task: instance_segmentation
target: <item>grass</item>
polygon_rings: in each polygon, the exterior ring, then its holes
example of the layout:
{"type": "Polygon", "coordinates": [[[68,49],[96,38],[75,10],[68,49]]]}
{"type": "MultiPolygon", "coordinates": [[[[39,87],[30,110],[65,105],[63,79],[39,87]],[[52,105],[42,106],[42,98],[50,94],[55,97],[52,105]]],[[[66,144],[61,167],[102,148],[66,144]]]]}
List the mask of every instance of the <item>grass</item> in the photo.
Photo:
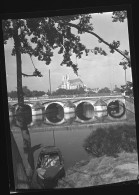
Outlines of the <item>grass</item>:
{"type": "Polygon", "coordinates": [[[90,160],[86,161],[82,161],[77,163],[66,172],[66,176],[63,180],[59,181],[57,188],[71,188],[78,188],[90,186],[102,185],[120,182],[135,180],[137,179],[138,171],[138,160],[136,144],[136,137],[135,124],[119,124],[115,126],[111,125],[97,128],[96,130],[91,132],[90,136],[85,140],[85,144],[90,148],[90,160]]]}
{"type": "Polygon", "coordinates": [[[121,182],[136,179],[138,174],[138,162],[137,153],[127,153],[123,152],[119,154],[118,158],[110,157],[105,156],[97,158],[91,158],[89,162],[85,162],[84,165],[81,162],[80,167],[78,162],[78,168],[76,165],[68,170],[64,179],[60,181],[57,188],[71,188],[70,184],[72,184],[72,187],[77,188],[89,186],[103,185],[113,183],[121,182]],[[123,165],[128,165],[129,169],[125,169],[123,165]],[[133,170],[134,168],[134,172],[131,172],[131,168],[133,170]]]}

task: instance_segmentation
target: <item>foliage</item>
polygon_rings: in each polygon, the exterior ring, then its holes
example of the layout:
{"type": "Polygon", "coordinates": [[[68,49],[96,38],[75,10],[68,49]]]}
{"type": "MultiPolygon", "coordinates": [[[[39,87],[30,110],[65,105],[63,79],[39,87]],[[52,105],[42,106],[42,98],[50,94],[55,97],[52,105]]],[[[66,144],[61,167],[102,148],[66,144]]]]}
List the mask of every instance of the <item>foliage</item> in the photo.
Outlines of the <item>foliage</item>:
{"type": "Polygon", "coordinates": [[[100,93],[111,93],[111,90],[107,87],[101,89],[97,92],[100,93]]]}
{"type": "Polygon", "coordinates": [[[49,89],[46,94],[49,96],[51,95],[51,93],[49,89]]]}
{"type": "Polygon", "coordinates": [[[116,157],[118,153],[123,152],[121,151],[132,152],[137,149],[136,136],[135,125],[127,126],[129,125],[120,125],[122,126],[113,127],[111,126],[107,128],[99,128],[95,131],[94,131],[85,139],[83,147],[88,153],[94,155],[92,156],[99,157],[105,155],[109,156],[113,156],[116,157]]]}
{"type": "Polygon", "coordinates": [[[72,95],[81,94],[85,94],[85,92],[84,88],[80,87],[81,88],[71,90],[61,89],[61,88],[53,92],[52,95],[72,95]]]}
{"type": "MultiPolygon", "coordinates": [[[[72,61],[71,58],[72,55],[75,54],[77,58],[81,58],[84,52],[87,56],[90,50],[86,48],[81,42],[80,38],[80,34],[86,33],[90,33],[98,38],[98,41],[104,43],[108,45],[112,54],[116,49],[119,53],[118,47],[120,46],[120,41],[114,41],[110,44],[109,44],[96,34],[94,33],[94,29],[90,19],[93,17],[91,14],[78,14],[76,15],[59,16],[51,17],[35,18],[13,19],[3,20],[3,32],[4,42],[6,45],[8,38],[14,38],[15,31],[18,31],[18,35],[20,43],[20,47],[19,50],[21,54],[25,53],[36,57],[41,61],[45,61],[46,65],[50,65],[53,53],[56,48],[60,48],[59,49],[58,53],[63,55],[63,59],[60,65],[65,65],[72,68],[77,75],[78,69],[77,64],[72,61]],[[72,28],[75,28],[79,34],[75,35],[72,31],[72,28]]],[[[123,22],[127,17],[126,11],[115,11],[112,15],[113,23],[118,21],[123,22]]],[[[94,47],[94,50],[92,47],[91,51],[95,54],[107,55],[103,49],[99,47],[94,47]]],[[[128,58],[128,52],[120,51],[123,56],[128,58]]],[[[12,55],[16,55],[15,45],[12,51],[12,55]]],[[[34,76],[41,76],[40,73],[36,75],[36,70],[34,76]]],[[[129,66],[129,60],[128,63],[129,66]]]]}
{"type": "Polygon", "coordinates": [[[114,11],[112,15],[113,20],[111,21],[115,22],[120,21],[120,22],[124,22],[124,21],[127,17],[127,12],[125,11],[114,11]]]}
{"type": "Polygon", "coordinates": [[[24,96],[29,97],[31,96],[31,92],[28,88],[27,86],[23,86],[23,90],[24,96]]]}
{"type": "Polygon", "coordinates": [[[32,97],[38,97],[44,95],[46,94],[44,93],[46,92],[42,91],[33,90],[32,93],[32,97]]]}
{"type": "Polygon", "coordinates": [[[33,73],[34,74],[29,75],[24,73],[21,74],[25,77],[31,77],[29,76],[42,77],[43,76],[40,71],[39,71],[36,67],[33,73]]]}
{"type": "MultiPolygon", "coordinates": [[[[23,86],[23,92],[25,97],[38,97],[43,95],[46,93],[43,91],[39,91],[35,90],[31,91],[30,88],[29,90],[27,86],[23,86]]],[[[15,98],[17,98],[17,91],[10,91],[12,92],[8,92],[8,97],[15,98]]]]}
{"type": "MultiPolygon", "coordinates": [[[[59,16],[48,18],[49,17],[41,18],[37,18],[19,19],[15,20],[13,19],[3,20],[3,31],[4,43],[6,44],[8,39],[14,37],[14,34],[17,29],[19,38],[21,44],[19,49],[22,54],[25,53],[29,54],[30,56],[34,56],[38,58],[38,60],[43,61],[45,61],[46,65],[49,65],[51,61],[51,57],[53,56],[53,50],[57,48],[59,48],[58,54],[59,52],[59,54],[63,53],[63,60],[61,64],[61,65],[66,64],[67,66],[71,66],[74,70],[76,73],[77,71],[77,67],[71,60],[71,53],[75,53],[77,57],[81,57],[82,52],[85,48],[85,47],[80,41],[80,37],[75,35],[71,32],[71,27],[70,27],[64,24],[73,21],[78,20],[78,25],[80,28],[80,32],[78,33],[83,33],[85,28],[89,30],[93,29],[91,24],[90,21],[91,16],[87,14],[88,15],[84,15],[80,14],[82,15],[66,16],[59,16]]],[[[15,46],[12,51],[12,55],[16,54],[15,46]]]]}
{"type": "Polygon", "coordinates": [[[116,85],[114,91],[115,92],[121,93],[121,88],[118,88],[116,85]]]}
{"type": "Polygon", "coordinates": [[[17,91],[13,91],[13,90],[10,92],[8,92],[8,97],[13,98],[17,98],[17,91]]]}
{"type": "Polygon", "coordinates": [[[121,91],[124,92],[125,92],[125,94],[129,96],[133,96],[133,83],[129,81],[128,82],[127,80],[126,85],[122,85],[121,88],[122,88],[121,91]]]}
{"type": "Polygon", "coordinates": [[[88,95],[95,94],[97,93],[91,90],[90,89],[87,93],[88,95]]]}
{"type": "MultiPolygon", "coordinates": [[[[111,53],[117,52],[123,56],[124,62],[120,62],[124,69],[131,66],[130,58],[128,50],[123,51],[119,50],[120,42],[115,40],[111,43],[106,42],[104,39],[94,32],[93,24],[91,22],[93,15],[91,14],[79,14],[75,15],[60,16],[50,17],[31,18],[17,19],[11,19],[3,20],[2,23],[3,34],[4,44],[6,44],[9,39],[13,39],[14,43],[14,46],[12,50],[12,55],[16,55],[17,69],[17,88],[18,104],[24,104],[23,92],[22,87],[22,76],[30,77],[28,76],[42,77],[41,72],[34,65],[35,71],[31,75],[21,72],[22,68],[22,63],[21,54],[29,54],[32,61],[32,56],[37,57],[39,61],[44,61],[46,65],[50,65],[55,49],[58,49],[58,54],[62,54],[63,59],[60,65],[62,66],[65,65],[68,67],[72,67],[74,73],[78,75],[78,67],[77,63],[73,61],[71,57],[74,56],[77,58],[81,58],[83,54],[88,55],[89,51],[93,52],[94,54],[98,54],[106,56],[108,54],[100,47],[95,47],[91,49],[86,48],[86,46],[81,43],[80,34],[87,33],[92,35],[97,38],[99,43],[103,43],[109,47],[111,53]],[[77,30],[77,34],[72,32],[73,28],[77,30]]],[[[118,21],[122,22],[126,19],[127,15],[126,11],[118,11],[113,13],[113,23],[118,21]]]]}

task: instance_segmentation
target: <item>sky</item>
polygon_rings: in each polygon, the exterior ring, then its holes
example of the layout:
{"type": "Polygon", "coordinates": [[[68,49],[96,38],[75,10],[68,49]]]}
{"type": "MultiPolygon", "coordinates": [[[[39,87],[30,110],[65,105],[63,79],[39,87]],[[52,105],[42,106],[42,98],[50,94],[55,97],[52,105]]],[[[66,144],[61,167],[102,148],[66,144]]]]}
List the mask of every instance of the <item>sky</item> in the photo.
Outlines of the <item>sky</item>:
{"type": "MultiPolygon", "coordinates": [[[[97,46],[102,47],[108,54],[107,56],[99,55],[95,55],[91,53],[87,56],[83,55],[81,59],[77,59],[78,69],[79,67],[78,73],[79,77],[87,87],[92,88],[99,88],[108,87],[113,90],[116,84],[119,87],[125,84],[125,72],[119,63],[123,58],[120,54],[116,52],[112,55],[109,51],[108,46],[102,43],[98,43],[98,39],[90,34],[86,33],[81,35],[81,42],[88,48],[92,49],[97,46]]],[[[38,70],[42,73],[43,77],[23,77],[23,86],[27,86],[31,90],[36,90],[48,92],[49,88],[49,68],[51,75],[51,87],[52,91],[55,91],[62,81],[62,77],[68,74],[71,80],[77,78],[76,74],[74,73],[72,68],[65,66],[67,65],[59,66],[62,61],[62,55],[58,54],[56,49],[54,53],[51,64],[49,66],[44,64],[46,62],[39,61],[34,56],[33,59],[34,64],[38,70]]],[[[114,40],[116,41],[120,41],[120,50],[129,50],[129,45],[128,28],[127,19],[124,23],[116,22],[112,22],[112,13],[110,12],[100,14],[92,14],[91,22],[93,23],[94,31],[96,33],[106,41],[110,43],[114,40]]],[[[16,80],[16,57],[11,55],[12,47],[13,49],[13,41],[11,38],[4,47],[5,53],[5,60],[7,80],[7,89],[9,92],[16,89],[17,85],[16,80]]],[[[27,74],[31,74],[34,70],[30,57],[26,54],[22,54],[22,72],[27,74]]],[[[132,75],[131,70],[129,67],[126,72],[128,81],[132,81],[132,75]]],[[[76,61],[75,57],[73,55],[73,61],[76,61]]],[[[76,33],[76,32],[73,28],[73,32],[76,33]]]]}

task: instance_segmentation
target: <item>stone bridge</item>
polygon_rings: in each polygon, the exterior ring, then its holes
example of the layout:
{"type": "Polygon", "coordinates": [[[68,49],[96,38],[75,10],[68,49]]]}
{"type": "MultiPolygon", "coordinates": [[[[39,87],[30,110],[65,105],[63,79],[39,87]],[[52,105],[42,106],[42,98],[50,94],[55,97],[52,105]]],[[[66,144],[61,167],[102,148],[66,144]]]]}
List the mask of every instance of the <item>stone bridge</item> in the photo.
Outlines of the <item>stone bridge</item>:
{"type": "MultiPolygon", "coordinates": [[[[66,102],[70,100],[75,106],[76,108],[81,104],[91,104],[93,107],[94,108],[95,103],[99,100],[101,99],[107,106],[112,102],[115,102],[117,100],[126,106],[125,99],[125,97],[121,95],[109,95],[107,96],[103,96],[87,97],[74,97],[58,98],[51,98],[35,100],[25,100],[25,104],[29,106],[30,106],[31,110],[33,106],[36,102],[38,102],[43,106],[45,111],[49,108],[48,107],[50,108],[50,106],[53,107],[57,106],[61,108],[63,108],[66,102]]],[[[15,108],[18,104],[17,105],[17,101],[9,101],[8,103],[15,108]]]]}

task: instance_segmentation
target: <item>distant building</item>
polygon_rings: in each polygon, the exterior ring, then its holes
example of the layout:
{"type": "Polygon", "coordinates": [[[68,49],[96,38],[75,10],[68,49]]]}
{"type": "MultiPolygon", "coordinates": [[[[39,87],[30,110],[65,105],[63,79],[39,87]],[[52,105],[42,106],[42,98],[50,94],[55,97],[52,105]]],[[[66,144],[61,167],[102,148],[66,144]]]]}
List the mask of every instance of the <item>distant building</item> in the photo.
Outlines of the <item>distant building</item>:
{"type": "Polygon", "coordinates": [[[64,76],[63,77],[62,82],[58,88],[59,89],[65,89],[69,90],[78,89],[81,87],[86,88],[86,87],[80,78],[78,78],[70,80],[68,75],[64,76]]]}

